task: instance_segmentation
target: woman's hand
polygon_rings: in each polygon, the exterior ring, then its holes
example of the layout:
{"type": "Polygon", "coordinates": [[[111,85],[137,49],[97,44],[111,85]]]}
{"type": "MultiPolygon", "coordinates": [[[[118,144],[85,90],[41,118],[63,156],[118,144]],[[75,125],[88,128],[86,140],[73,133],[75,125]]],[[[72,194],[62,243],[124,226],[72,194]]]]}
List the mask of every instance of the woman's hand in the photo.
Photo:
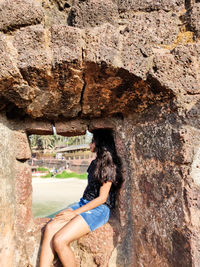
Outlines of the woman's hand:
{"type": "Polygon", "coordinates": [[[67,210],[64,210],[57,214],[54,218],[54,220],[70,221],[72,219],[76,216],[78,215],[74,212],[74,211],[70,209],[65,209],[67,210]]]}

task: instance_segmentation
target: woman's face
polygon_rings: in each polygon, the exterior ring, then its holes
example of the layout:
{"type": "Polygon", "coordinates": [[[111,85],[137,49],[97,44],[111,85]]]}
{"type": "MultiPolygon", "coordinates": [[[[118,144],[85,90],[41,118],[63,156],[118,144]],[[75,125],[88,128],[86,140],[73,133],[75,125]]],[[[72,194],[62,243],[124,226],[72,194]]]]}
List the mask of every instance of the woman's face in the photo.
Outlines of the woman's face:
{"type": "Polygon", "coordinates": [[[95,152],[95,143],[93,139],[92,140],[90,144],[89,143],[90,149],[91,152],[95,152]]]}

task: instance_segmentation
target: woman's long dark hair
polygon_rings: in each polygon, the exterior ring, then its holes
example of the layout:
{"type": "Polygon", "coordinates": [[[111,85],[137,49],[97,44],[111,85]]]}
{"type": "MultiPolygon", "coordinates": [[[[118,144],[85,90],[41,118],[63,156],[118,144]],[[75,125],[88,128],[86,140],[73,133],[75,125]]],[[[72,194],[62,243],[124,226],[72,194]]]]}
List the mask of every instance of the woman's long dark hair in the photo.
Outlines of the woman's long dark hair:
{"type": "Polygon", "coordinates": [[[95,150],[97,154],[96,161],[96,167],[94,173],[94,177],[102,184],[107,181],[112,181],[113,185],[118,186],[120,185],[121,181],[121,162],[117,154],[113,135],[112,130],[108,129],[97,129],[92,132],[93,134],[93,141],[95,144],[95,150]]]}

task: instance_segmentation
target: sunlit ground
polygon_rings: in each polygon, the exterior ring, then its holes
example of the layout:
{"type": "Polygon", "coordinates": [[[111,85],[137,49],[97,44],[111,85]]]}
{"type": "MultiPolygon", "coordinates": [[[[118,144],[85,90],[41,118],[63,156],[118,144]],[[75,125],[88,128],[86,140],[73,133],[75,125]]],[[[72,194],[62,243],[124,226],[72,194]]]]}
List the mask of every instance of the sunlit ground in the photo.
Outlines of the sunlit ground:
{"type": "Polygon", "coordinates": [[[66,207],[70,204],[79,201],[87,184],[87,180],[83,180],[74,178],[61,179],[49,178],[32,178],[33,194],[33,199],[32,204],[33,202],[32,208],[34,217],[45,217],[50,215],[66,207]]]}

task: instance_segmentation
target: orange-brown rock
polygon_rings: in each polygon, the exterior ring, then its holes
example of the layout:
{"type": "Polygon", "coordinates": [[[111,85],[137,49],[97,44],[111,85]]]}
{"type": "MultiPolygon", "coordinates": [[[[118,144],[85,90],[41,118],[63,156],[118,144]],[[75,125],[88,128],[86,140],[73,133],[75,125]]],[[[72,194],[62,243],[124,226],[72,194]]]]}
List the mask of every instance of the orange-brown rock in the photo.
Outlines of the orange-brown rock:
{"type": "Polygon", "coordinates": [[[160,1],[110,0],[103,1],[89,0],[37,0],[33,1],[21,0],[12,1],[2,0],[0,6],[0,180],[0,266],[13,267],[37,266],[39,257],[42,232],[47,219],[34,220],[31,211],[31,173],[27,163],[30,153],[27,134],[52,134],[52,122],[57,128],[57,132],[65,136],[84,134],[87,129],[107,128],[113,129],[118,153],[122,161],[123,184],[118,194],[116,207],[113,219],[103,227],[81,239],[73,244],[78,264],[82,266],[136,267],[173,266],[187,267],[200,265],[199,247],[200,243],[199,213],[200,173],[199,169],[200,151],[200,94],[199,1],[167,0],[160,1]]]}

